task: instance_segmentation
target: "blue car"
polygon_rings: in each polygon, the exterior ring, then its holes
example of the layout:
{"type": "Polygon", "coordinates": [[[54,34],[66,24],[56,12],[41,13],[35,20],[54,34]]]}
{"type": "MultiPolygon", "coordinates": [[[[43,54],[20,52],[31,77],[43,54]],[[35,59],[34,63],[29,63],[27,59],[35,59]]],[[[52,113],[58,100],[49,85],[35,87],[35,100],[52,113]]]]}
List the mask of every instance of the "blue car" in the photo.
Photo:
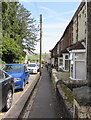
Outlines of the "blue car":
{"type": "Polygon", "coordinates": [[[22,89],[23,90],[25,85],[26,85],[27,82],[28,84],[29,73],[27,69],[26,65],[22,64],[7,64],[3,67],[3,71],[4,70],[10,75],[14,77],[15,90],[16,89],[22,89]]]}

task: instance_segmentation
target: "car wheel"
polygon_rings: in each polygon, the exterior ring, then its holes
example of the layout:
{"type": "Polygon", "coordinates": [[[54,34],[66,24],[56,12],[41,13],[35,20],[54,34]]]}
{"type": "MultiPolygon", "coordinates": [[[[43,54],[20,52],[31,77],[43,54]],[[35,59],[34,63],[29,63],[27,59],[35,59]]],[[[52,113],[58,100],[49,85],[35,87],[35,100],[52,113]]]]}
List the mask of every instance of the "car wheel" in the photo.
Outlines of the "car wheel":
{"type": "Polygon", "coordinates": [[[27,84],[29,84],[29,81],[27,81],[27,84]]]}
{"type": "Polygon", "coordinates": [[[13,93],[11,89],[9,90],[8,91],[6,100],[6,104],[4,110],[6,111],[10,109],[12,104],[13,98],[13,93]]]}

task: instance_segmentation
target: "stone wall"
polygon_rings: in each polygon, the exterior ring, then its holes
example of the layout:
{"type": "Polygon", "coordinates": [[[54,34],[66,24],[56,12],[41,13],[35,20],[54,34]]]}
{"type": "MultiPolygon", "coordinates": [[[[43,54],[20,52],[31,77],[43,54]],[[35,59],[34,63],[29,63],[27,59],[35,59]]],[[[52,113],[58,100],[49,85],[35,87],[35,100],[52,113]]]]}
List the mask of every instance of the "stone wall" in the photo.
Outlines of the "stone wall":
{"type": "Polygon", "coordinates": [[[80,106],[76,100],[74,98],[74,118],[80,118],[91,119],[91,106],[80,106]]]}

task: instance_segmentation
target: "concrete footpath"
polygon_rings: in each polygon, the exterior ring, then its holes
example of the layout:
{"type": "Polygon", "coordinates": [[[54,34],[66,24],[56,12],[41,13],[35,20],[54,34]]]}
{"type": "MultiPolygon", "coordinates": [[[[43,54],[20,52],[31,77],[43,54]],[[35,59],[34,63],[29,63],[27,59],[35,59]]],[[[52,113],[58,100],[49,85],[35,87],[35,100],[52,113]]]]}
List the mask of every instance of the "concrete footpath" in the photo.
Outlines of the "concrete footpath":
{"type": "Polygon", "coordinates": [[[56,93],[50,77],[49,74],[49,73],[46,68],[44,68],[42,74],[40,81],[37,87],[38,87],[38,92],[37,90],[36,96],[34,100],[34,102],[31,109],[30,108],[29,118],[28,116],[29,120],[31,118],[57,118],[61,119],[59,118],[64,118],[68,116],[65,116],[65,109],[63,99],[59,99],[57,94],[56,93]]]}

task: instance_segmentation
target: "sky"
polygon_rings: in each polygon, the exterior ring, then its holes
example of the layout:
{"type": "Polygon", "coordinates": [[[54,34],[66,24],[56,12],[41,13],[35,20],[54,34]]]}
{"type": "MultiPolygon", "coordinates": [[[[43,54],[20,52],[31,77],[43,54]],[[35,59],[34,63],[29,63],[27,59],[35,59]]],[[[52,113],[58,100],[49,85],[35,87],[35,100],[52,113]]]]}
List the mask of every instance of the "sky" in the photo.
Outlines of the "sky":
{"type": "MultiPolygon", "coordinates": [[[[49,53],[49,50],[53,49],[56,44],[60,39],[63,34],[64,31],[71,20],[79,5],[81,1],[79,0],[75,2],[70,2],[73,0],[69,0],[71,1],[69,2],[66,0],[64,3],[62,0],[58,0],[54,1],[53,0],[49,0],[49,2],[46,0],[42,0],[42,1],[37,0],[37,2],[33,2],[32,0],[31,2],[28,0],[24,0],[26,1],[21,1],[21,4],[28,10],[32,13],[31,17],[34,17],[36,20],[36,24],[40,25],[40,14],[42,14],[42,53],[49,53]],[[62,2],[59,2],[60,1],[62,2]]],[[[35,47],[36,48],[35,53],[39,53],[40,51],[40,44],[39,41],[35,47]]]]}

